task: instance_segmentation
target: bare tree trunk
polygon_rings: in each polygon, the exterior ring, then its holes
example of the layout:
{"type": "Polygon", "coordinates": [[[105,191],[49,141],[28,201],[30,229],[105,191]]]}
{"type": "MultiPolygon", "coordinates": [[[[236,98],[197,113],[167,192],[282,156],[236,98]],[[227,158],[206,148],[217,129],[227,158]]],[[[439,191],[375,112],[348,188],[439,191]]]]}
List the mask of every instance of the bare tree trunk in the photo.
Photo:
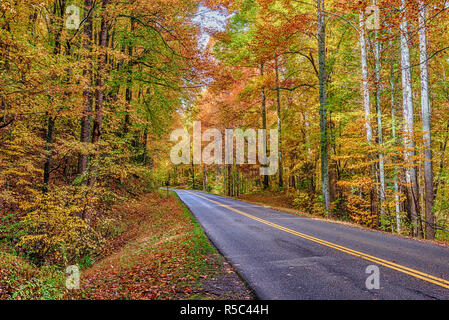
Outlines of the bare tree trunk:
{"type": "Polygon", "coordinates": [[[323,204],[324,202],[326,212],[329,213],[330,209],[329,173],[328,162],[328,146],[327,113],[327,83],[326,60],[326,45],[325,38],[326,34],[325,23],[325,13],[324,0],[317,0],[318,39],[319,72],[319,81],[320,111],[321,151],[321,172],[322,186],[323,204]]]}
{"type": "Polygon", "coordinates": [[[401,0],[401,11],[403,15],[400,27],[401,35],[401,55],[402,77],[403,103],[404,125],[404,144],[405,150],[404,155],[406,168],[405,168],[407,187],[410,201],[409,202],[409,206],[412,224],[413,224],[412,231],[413,235],[422,238],[422,231],[419,225],[420,214],[419,195],[419,187],[416,170],[416,163],[414,159],[416,155],[414,136],[414,121],[413,100],[411,78],[410,54],[408,40],[409,40],[408,31],[408,23],[406,15],[406,0],[401,0]]]}
{"type": "Polygon", "coordinates": [[[422,118],[423,138],[424,160],[425,197],[426,239],[434,239],[435,235],[434,216],[432,210],[434,202],[433,162],[433,156],[431,146],[431,108],[429,100],[429,90],[427,54],[427,40],[426,17],[426,6],[424,0],[419,0],[419,30],[420,52],[421,78],[421,100],[422,118]]]}

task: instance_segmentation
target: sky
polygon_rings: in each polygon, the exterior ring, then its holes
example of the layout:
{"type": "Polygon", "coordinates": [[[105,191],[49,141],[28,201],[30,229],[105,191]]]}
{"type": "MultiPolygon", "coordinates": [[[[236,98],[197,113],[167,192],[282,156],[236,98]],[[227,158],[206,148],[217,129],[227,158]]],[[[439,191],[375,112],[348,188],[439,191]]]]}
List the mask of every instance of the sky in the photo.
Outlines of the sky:
{"type": "Polygon", "coordinates": [[[213,11],[203,6],[199,6],[198,12],[192,22],[199,24],[201,28],[202,32],[201,39],[200,37],[199,44],[200,48],[204,49],[207,45],[210,38],[210,34],[206,31],[211,29],[217,31],[223,31],[226,26],[226,21],[229,16],[222,13],[218,11],[213,11]]]}

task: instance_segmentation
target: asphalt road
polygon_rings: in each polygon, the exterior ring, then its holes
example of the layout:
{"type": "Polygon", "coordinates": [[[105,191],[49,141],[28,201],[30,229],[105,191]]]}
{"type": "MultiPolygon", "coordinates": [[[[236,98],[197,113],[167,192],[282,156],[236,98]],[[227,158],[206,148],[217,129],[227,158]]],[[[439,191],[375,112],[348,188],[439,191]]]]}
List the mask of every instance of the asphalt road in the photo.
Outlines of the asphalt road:
{"type": "Polygon", "coordinates": [[[200,223],[213,243],[234,266],[261,300],[377,300],[407,300],[440,299],[449,300],[449,248],[432,243],[414,240],[385,233],[357,228],[288,214],[248,203],[195,191],[175,190],[200,223]],[[367,272],[368,266],[378,266],[380,289],[368,289],[366,283],[375,285],[372,271],[367,272]]]}

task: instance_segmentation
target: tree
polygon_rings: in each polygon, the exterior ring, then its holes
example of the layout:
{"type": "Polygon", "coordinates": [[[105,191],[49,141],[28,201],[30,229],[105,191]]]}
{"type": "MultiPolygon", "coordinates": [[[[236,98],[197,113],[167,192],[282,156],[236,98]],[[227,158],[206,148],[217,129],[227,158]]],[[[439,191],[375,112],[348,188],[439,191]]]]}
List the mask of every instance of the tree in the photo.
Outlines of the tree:
{"type": "MultiPolygon", "coordinates": [[[[90,130],[92,119],[93,101],[92,88],[93,84],[92,79],[92,56],[93,25],[92,12],[94,8],[92,0],[85,0],[84,3],[85,20],[83,29],[85,38],[82,45],[87,52],[87,64],[82,74],[86,77],[85,82],[85,87],[83,92],[84,100],[84,108],[81,123],[81,128],[80,141],[82,144],[86,144],[90,142],[91,134],[90,130]]],[[[80,153],[78,161],[78,174],[81,175],[86,171],[88,164],[88,156],[85,151],[80,153]]]]}
{"type": "Polygon", "coordinates": [[[321,171],[322,189],[323,201],[327,212],[330,210],[329,176],[328,159],[328,143],[327,120],[327,83],[326,60],[326,37],[325,14],[324,0],[317,0],[317,13],[318,29],[317,33],[318,39],[319,73],[320,99],[320,120],[321,142],[321,171]]]}
{"type": "Polygon", "coordinates": [[[425,199],[426,237],[428,239],[434,239],[435,235],[434,216],[432,211],[434,202],[433,163],[431,128],[431,110],[429,98],[428,62],[427,45],[426,4],[424,0],[419,0],[419,31],[420,55],[421,77],[421,100],[422,122],[423,138],[424,160],[425,199]]]}
{"type": "Polygon", "coordinates": [[[408,194],[408,198],[411,218],[413,226],[413,235],[422,237],[422,231],[420,227],[420,217],[419,190],[418,179],[416,171],[416,164],[414,158],[416,155],[415,147],[414,118],[411,71],[410,54],[409,43],[407,9],[407,0],[401,0],[401,5],[400,9],[402,17],[400,26],[401,36],[401,55],[402,77],[403,105],[404,127],[404,145],[405,149],[404,154],[406,178],[408,194]]]}

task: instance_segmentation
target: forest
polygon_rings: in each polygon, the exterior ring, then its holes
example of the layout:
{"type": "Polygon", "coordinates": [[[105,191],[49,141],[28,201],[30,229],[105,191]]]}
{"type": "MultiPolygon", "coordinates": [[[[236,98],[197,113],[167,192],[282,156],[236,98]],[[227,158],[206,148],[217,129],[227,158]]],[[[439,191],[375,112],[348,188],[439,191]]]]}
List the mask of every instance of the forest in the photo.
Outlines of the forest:
{"type": "Polygon", "coordinates": [[[162,187],[191,189],[246,199],[279,199],[280,207],[290,208],[315,217],[344,221],[368,228],[415,238],[445,242],[449,241],[449,112],[449,47],[449,4],[441,0],[384,0],[362,1],[328,0],[145,0],[0,0],[0,250],[37,266],[52,265],[61,267],[83,263],[101,249],[120,221],[117,207],[155,194],[162,187]],[[261,164],[175,164],[170,161],[171,131],[185,127],[192,133],[194,121],[201,121],[203,131],[212,128],[224,134],[226,129],[256,129],[276,130],[279,137],[279,168],[275,176],[260,175],[261,164]],[[219,22],[211,23],[215,15],[221,17],[219,22]]]}

